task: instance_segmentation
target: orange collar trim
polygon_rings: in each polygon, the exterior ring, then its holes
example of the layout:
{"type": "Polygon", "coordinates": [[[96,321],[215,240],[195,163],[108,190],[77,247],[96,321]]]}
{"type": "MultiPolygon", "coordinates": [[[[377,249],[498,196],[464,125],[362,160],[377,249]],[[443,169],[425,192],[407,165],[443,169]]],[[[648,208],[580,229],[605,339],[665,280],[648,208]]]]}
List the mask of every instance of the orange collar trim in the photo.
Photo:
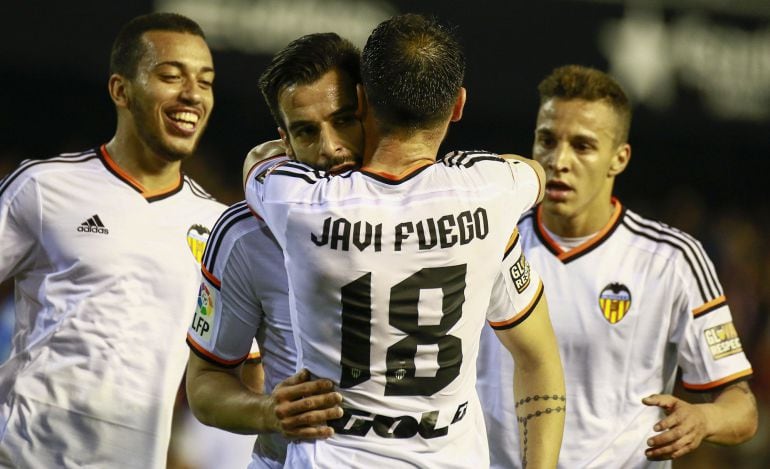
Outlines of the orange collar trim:
{"type": "Polygon", "coordinates": [[[613,232],[618,225],[624,211],[623,206],[617,198],[612,197],[611,202],[614,207],[614,211],[607,224],[594,236],[577,246],[569,250],[563,250],[548,233],[544,227],[542,219],[542,205],[538,206],[536,220],[537,232],[542,240],[556,257],[563,262],[567,262],[581,256],[582,255],[597,247],[613,232]]]}
{"type": "Polygon", "coordinates": [[[433,162],[421,162],[406,169],[397,175],[382,171],[376,171],[365,168],[367,167],[362,167],[360,171],[364,173],[390,181],[397,182],[407,179],[419,171],[434,164],[433,162]]]}
{"type": "Polygon", "coordinates": [[[156,199],[179,191],[182,184],[182,176],[180,172],[177,182],[165,188],[153,191],[149,191],[138,181],[122,169],[109,154],[104,143],[100,148],[100,152],[104,163],[108,170],[133,188],[138,192],[146,199],[156,199]]]}

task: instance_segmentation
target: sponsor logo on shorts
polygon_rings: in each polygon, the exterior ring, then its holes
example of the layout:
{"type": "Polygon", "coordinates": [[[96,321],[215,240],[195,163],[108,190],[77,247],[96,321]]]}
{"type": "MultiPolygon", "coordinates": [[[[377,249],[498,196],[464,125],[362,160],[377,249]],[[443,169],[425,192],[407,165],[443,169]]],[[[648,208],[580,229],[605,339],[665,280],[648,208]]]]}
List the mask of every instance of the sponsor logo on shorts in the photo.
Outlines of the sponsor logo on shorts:
{"type": "Polygon", "coordinates": [[[530,266],[523,253],[521,255],[514,265],[509,270],[513,283],[518,293],[523,293],[529,285],[531,277],[530,272],[530,266]]]}
{"type": "Polygon", "coordinates": [[[215,312],[216,290],[204,281],[200,286],[196,309],[191,326],[191,329],[204,341],[209,342],[211,338],[213,328],[215,312]]]}
{"type": "Polygon", "coordinates": [[[615,324],[625,317],[632,304],[630,289],[621,283],[613,282],[604,287],[599,296],[599,305],[604,318],[611,324],[615,324]]]}
{"type": "Polygon", "coordinates": [[[199,224],[195,224],[188,229],[187,236],[187,242],[194,256],[199,263],[201,262],[207,241],[209,237],[210,231],[209,229],[199,224]]]}
{"type": "Polygon", "coordinates": [[[717,360],[743,351],[742,346],[736,330],[732,322],[728,322],[714,327],[709,328],[704,331],[704,336],[714,359],[717,360]]]}

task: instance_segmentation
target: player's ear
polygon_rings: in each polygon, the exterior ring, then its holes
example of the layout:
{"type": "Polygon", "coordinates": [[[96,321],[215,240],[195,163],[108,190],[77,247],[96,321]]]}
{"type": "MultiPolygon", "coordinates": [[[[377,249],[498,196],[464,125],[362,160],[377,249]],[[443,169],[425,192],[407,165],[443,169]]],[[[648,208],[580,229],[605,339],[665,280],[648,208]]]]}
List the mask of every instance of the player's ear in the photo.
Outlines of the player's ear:
{"type": "Polygon", "coordinates": [[[288,135],[282,127],[277,127],[278,133],[283,144],[286,149],[287,156],[294,158],[294,154],[293,149],[289,141],[288,135]]]}
{"type": "Polygon", "coordinates": [[[112,100],[117,107],[129,107],[129,102],[128,81],[122,76],[118,74],[112,74],[109,79],[108,84],[108,90],[112,100]]]}
{"type": "Polygon", "coordinates": [[[363,122],[365,118],[368,106],[367,98],[366,97],[366,93],[361,83],[356,85],[357,103],[356,117],[359,121],[363,122]]]}
{"type": "Polygon", "coordinates": [[[451,118],[451,122],[455,122],[459,121],[462,117],[464,106],[466,101],[467,95],[466,89],[464,87],[460,87],[457,98],[453,108],[451,118]]]}
{"type": "Polygon", "coordinates": [[[611,160],[609,168],[608,176],[616,176],[624,171],[630,161],[631,155],[631,146],[627,143],[623,143],[618,146],[611,160]]]}

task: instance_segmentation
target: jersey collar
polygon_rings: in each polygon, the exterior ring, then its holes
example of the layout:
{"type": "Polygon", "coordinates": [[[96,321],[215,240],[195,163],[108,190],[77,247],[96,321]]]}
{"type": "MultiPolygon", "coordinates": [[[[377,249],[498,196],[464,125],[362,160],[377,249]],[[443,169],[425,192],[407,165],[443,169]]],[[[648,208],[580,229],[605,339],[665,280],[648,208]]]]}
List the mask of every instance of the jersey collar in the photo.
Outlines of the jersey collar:
{"type": "Polygon", "coordinates": [[[535,225],[535,233],[546,248],[558,259],[564,263],[570,262],[590,252],[598,247],[607,239],[611,236],[619,225],[625,213],[625,207],[613,196],[611,202],[614,207],[614,210],[607,224],[594,236],[574,248],[567,250],[562,249],[548,234],[543,226],[542,217],[542,205],[538,206],[536,214],[535,225]]]}
{"type": "Polygon", "coordinates": [[[412,178],[434,164],[433,162],[422,162],[397,175],[381,171],[375,171],[364,168],[359,169],[361,173],[374,179],[387,184],[396,185],[404,182],[412,178]]]}
{"type": "Polygon", "coordinates": [[[99,155],[102,162],[107,170],[123,182],[141,194],[148,202],[152,202],[163,199],[177,193],[182,189],[183,183],[183,178],[180,172],[178,182],[169,187],[154,191],[149,191],[138,181],[131,176],[118,166],[109,154],[104,143],[100,148],[99,155]]]}

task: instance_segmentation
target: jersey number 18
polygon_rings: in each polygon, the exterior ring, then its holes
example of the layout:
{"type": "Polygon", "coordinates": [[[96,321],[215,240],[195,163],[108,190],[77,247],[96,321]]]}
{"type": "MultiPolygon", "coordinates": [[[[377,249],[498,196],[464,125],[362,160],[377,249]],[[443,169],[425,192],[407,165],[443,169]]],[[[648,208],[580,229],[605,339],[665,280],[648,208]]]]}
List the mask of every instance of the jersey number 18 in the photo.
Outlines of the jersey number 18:
{"type": "MultiPolygon", "coordinates": [[[[447,334],[460,318],[465,298],[466,264],[447,267],[424,268],[408,277],[391,288],[388,319],[390,325],[408,335],[389,347],[386,354],[386,378],[385,395],[416,396],[429,396],[444,388],[458,376],[463,357],[460,338],[447,334]],[[420,325],[418,309],[420,290],[442,289],[442,316],[438,325],[420,325]],[[415,358],[420,345],[438,346],[437,360],[438,368],[434,376],[417,376],[415,358]]],[[[370,379],[371,291],[371,272],[341,287],[342,305],[341,362],[342,373],[340,384],[341,388],[349,388],[370,379]]]]}

